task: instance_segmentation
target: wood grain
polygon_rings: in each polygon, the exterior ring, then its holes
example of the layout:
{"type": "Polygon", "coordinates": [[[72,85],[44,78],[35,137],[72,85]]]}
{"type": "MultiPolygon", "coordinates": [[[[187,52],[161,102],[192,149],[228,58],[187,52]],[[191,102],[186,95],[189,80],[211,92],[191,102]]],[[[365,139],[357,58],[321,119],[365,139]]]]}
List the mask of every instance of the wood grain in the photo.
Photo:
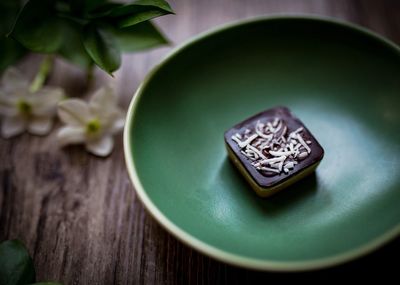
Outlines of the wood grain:
{"type": "MultiPolygon", "coordinates": [[[[46,137],[36,137],[26,134],[10,140],[0,140],[0,240],[18,238],[25,242],[34,260],[39,280],[57,280],[67,284],[249,284],[259,281],[297,280],[301,277],[324,278],[351,272],[372,274],[378,269],[386,276],[397,268],[387,259],[396,258],[399,262],[400,244],[399,238],[367,257],[332,269],[300,274],[281,274],[251,271],[230,266],[211,259],[183,245],[159,226],[145,211],[129,181],[124,162],[121,135],[116,139],[116,147],[110,158],[100,159],[88,154],[80,147],[71,147],[61,150],[56,147],[54,133],[46,137]]],[[[220,24],[239,19],[261,15],[281,13],[288,14],[309,13],[333,17],[357,23],[378,32],[400,44],[400,1],[333,1],[307,0],[243,1],[236,0],[194,1],[170,1],[177,14],[157,20],[165,33],[176,45],[194,35],[220,24]]],[[[126,109],[137,86],[147,73],[172,47],[165,47],[150,52],[124,56],[123,66],[116,74],[117,89],[121,104],[126,109]]],[[[62,61],[58,61],[49,84],[63,85],[71,96],[86,96],[91,92],[85,86],[85,77],[82,71],[62,61]]],[[[31,56],[20,65],[27,75],[33,74],[41,57],[31,56]]],[[[112,79],[100,71],[96,71],[96,85],[112,79]]]]}

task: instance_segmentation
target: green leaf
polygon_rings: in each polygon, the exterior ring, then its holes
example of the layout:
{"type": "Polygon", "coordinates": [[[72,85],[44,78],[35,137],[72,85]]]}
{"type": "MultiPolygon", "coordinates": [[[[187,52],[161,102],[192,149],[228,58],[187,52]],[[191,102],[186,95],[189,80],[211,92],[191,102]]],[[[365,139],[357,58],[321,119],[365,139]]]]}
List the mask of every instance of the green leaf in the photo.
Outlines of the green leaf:
{"type": "Polygon", "coordinates": [[[113,3],[107,2],[90,11],[87,16],[90,19],[94,19],[104,17],[110,15],[111,13],[115,8],[124,6],[124,4],[118,3],[113,3]]]}
{"type": "Polygon", "coordinates": [[[61,24],[62,22],[55,14],[53,7],[54,1],[50,0],[30,0],[23,8],[18,17],[12,32],[10,35],[28,49],[37,52],[51,53],[57,50],[60,46],[62,42],[61,24]]]}
{"type": "Polygon", "coordinates": [[[106,29],[92,24],[88,24],[84,29],[83,40],[84,47],[93,60],[98,66],[106,71],[111,74],[114,71],[118,69],[121,63],[121,58],[120,51],[118,43],[113,34],[106,29]]]}
{"type": "Polygon", "coordinates": [[[19,59],[24,55],[26,54],[26,50],[16,41],[11,38],[3,36],[0,39],[0,72],[4,71],[7,67],[15,62],[19,59]]]}
{"type": "Polygon", "coordinates": [[[15,21],[16,16],[17,16],[20,9],[20,2],[17,0],[1,0],[0,3],[0,35],[2,36],[8,34],[11,30],[15,21]]]}
{"type": "Polygon", "coordinates": [[[72,14],[83,15],[107,2],[107,0],[69,0],[71,9],[71,11],[74,13],[72,14]]]}
{"type": "Polygon", "coordinates": [[[67,22],[63,26],[63,35],[64,39],[62,44],[58,52],[60,55],[72,63],[84,68],[88,68],[92,65],[93,61],[87,52],[82,42],[83,38],[83,28],[75,22],[64,20],[67,22]]]}
{"type": "Polygon", "coordinates": [[[6,36],[11,30],[20,9],[20,1],[16,0],[1,0],[0,3],[0,67],[0,73],[4,70],[10,65],[14,63],[26,53],[26,51],[18,42],[11,38],[6,36]]]}
{"type": "Polygon", "coordinates": [[[9,240],[11,241],[6,241],[0,244],[0,284],[5,285],[24,285],[30,283],[35,282],[35,272],[32,260],[29,255],[23,243],[17,240],[9,240]]]}
{"type": "Polygon", "coordinates": [[[115,18],[116,22],[119,27],[128,27],[157,17],[169,14],[173,14],[174,12],[166,1],[162,0],[140,0],[130,4],[118,7],[112,10],[109,17],[115,18]]]}
{"type": "Polygon", "coordinates": [[[109,1],[105,0],[74,0],[77,1],[81,1],[85,2],[85,7],[86,11],[89,11],[95,9],[101,5],[109,1]]]}
{"type": "Polygon", "coordinates": [[[82,15],[85,9],[85,2],[87,1],[77,0],[69,0],[70,5],[70,9],[72,13],[72,14],[81,15],[82,15]]]}
{"type": "Polygon", "coordinates": [[[130,52],[142,50],[165,44],[168,44],[168,41],[160,32],[154,25],[149,22],[144,22],[137,25],[125,28],[119,29],[116,28],[112,29],[112,32],[115,36],[122,51],[130,52]]]}

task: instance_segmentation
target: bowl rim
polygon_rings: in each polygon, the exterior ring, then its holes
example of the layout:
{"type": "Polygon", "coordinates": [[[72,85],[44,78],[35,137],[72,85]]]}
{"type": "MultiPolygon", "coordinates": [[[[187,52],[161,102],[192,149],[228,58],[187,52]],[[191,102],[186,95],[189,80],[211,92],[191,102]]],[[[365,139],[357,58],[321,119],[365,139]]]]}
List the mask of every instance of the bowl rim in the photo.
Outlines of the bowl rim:
{"type": "Polygon", "coordinates": [[[251,269],[291,272],[318,269],[329,267],[352,260],[365,255],[382,246],[390,241],[400,234],[400,223],[376,238],[360,246],[348,251],[338,254],[322,258],[312,259],[304,261],[276,261],[265,259],[260,259],[248,257],[222,250],[199,239],[185,231],[171,221],[160,211],[147,194],[138,176],[136,167],[133,156],[130,132],[132,128],[135,118],[136,110],[144,89],[161,67],[185,49],[208,37],[236,27],[257,22],[280,20],[312,20],[317,22],[328,23],[355,31],[382,43],[400,55],[400,47],[393,42],[378,34],[368,29],[355,24],[329,17],[305,14],[282,14],[273,16],[261,16],[229,22],[206,31],[188,39],[174,48],[156,65],[152,69],[146,76],[137,89],[130,103],[127,113],[123,136],[124,153],[125,161],[130,179],[139,198],[153,218],[165,229],[179,240],[185,244],[212,258],[232,265],[251,269]]]}

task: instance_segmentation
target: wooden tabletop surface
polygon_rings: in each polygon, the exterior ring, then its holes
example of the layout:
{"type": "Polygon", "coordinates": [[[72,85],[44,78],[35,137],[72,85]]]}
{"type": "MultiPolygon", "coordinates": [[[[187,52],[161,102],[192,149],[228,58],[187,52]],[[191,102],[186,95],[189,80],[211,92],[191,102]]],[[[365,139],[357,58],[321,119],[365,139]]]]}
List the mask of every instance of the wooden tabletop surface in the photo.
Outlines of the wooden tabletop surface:
{"type": "MultiPolygon", "coordinates": [[[[301,276],[321,276],[345,273],[370,274],[378,269],[386,275],[397,268],[389,259],[400,259],[400,242],[399,238],[368,256],[331,269],[299,274],[282,274],[252,271],[227,265],[211,259],[184,245],[169,234],[147,213],[137,197],[128,177],[124,161],[121,134],[116,141],[116,148],[109,158],[103,159],[92,156],[78,146],[60,150],[55,143],[55,131],[46,137],[35,137],[27,134],[8,140],[0,139],[0,240],[19,238],[26,244],[36,266],[38,280],[53,280],[69,284],[238,284],[285,279],[296,279],[301,276]]],[[[197,34],[221,24],[236,20],[260,15],[281,14],[314,14],[328,16],[356,23],[369,28],[400,44],[400,1],[300,0],[261,1],[251,0],[200,0],[170,0],[171,6],[176,10],[176,15],[166,16],[156,21],[167,36],[177,45],[197,34]]],[[[126,109],[138,85],[152,67],[156,64],[170,51],[170,46],[151,51],[124,56],[122,68],[116,73],[117,90],[121,105],[126,109]]],[[[85,86],[85,74],[80,69],[58,60],[49,84],[63,85],[71,96],[86,96],[91,93],[85,86]]],[[[31,56],[20,65],[26,74],[33,74],[41,57],[31,56]]],[[[112,79],[99,70],[95,72],[97,85],[112,79]]]]}

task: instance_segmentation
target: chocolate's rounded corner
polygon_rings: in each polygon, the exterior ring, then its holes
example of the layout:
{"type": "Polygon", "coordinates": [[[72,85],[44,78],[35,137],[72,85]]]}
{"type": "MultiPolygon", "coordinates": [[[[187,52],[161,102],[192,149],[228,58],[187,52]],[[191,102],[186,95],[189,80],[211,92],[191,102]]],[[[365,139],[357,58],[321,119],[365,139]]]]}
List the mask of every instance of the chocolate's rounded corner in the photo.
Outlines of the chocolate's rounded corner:
{"type": "Polygon", "coordinates": [[[321,154],[319,160],[320,161],[322,161],[323,157],[324,159],[325,153],[325,149],[320,145],[319,145],[321,150],[321,154]]]}
{"type": "Polygon", "coordinates": [[[288,114],[292,115],[292,114],[291,110],[287,107],[285,106],[281,106],[281,105],[276,107],[273,109],[278,109],[288,114]]]}
{"type": "Polygon", "coordinates": [[[231,132],[231,129],[227,130],[224,132],[224,140],[226,144],[228,144],[228,140],[230,139],[229,133],[231,132]]]}
{"type": "Polygon", "coordinates": [[[274,194],[270,189],[266,188],[254,189],[253,187],[253,189],[257,196],[261,197],[262,198],[266,198],[272,196],[274,194]]]}

